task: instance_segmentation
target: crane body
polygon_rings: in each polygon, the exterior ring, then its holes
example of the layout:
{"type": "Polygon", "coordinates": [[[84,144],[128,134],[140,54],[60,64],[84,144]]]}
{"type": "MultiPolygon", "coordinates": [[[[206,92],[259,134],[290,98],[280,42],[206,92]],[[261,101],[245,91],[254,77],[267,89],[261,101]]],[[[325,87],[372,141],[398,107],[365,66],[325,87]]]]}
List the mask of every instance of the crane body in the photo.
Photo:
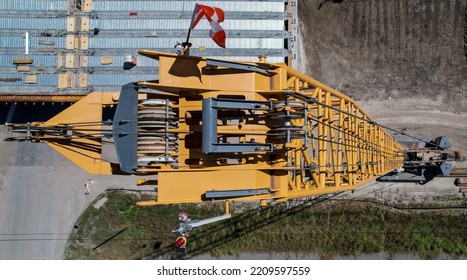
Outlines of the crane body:
{"type": "MultiPolygon", "coordinates": [[[[139,54],[159,61],[159,80],[141,81],[125,85],[119,94],[93,92],[45,123],[9,124],[9,140],[28,140],[46,143],[91,174],[129,174],[138,176],[140,182],[157,184],[157,195],[153,200],[138,202],[142,206],[178,203],[196,203],[204,201],[258,200],[264,206],[270,201],[282,202],[293,199],[351,190],[390,172],[404,167],[407,162],[407,151],[384,128],[379,125],[351,98],[281,63],[271,65],[261,56],[258,62],[239,62],[165,53],[140,49],[139,54]],[[112,163],[103,156],[103,142],[106,138],[113,140],[118,161],[112,163]],[[103,110],[116,110],[111,121],[102,120],[103,110]]],[[[449,149],[441,150],[437,146],[417,152],[452,153],[449,149]]]]}

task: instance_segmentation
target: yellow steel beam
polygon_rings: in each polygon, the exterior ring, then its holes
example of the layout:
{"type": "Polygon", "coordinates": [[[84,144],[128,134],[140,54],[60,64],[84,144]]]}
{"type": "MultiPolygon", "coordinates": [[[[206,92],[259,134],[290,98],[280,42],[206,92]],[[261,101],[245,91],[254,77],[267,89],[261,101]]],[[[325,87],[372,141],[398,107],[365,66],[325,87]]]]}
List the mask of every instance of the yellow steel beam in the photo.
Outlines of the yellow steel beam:
{"type": "Polygon", "coordinates": [[[113,97],[115,98],[114,94],[110,93],[93,92],[80,100],[68,108],[40,126],[48,127],[61,126],[63,125],[72,126],[74,135],[96,135],[96,137],[82,137],[70,139],[66,137],[54,138],[43,137],[41,140],[86,171],[91,174],[110,174],[115,173],[110,163],[102,160],[102,143],[101,139],[102,121],[102,107],[106,104],[114,104],[113,97]]]}

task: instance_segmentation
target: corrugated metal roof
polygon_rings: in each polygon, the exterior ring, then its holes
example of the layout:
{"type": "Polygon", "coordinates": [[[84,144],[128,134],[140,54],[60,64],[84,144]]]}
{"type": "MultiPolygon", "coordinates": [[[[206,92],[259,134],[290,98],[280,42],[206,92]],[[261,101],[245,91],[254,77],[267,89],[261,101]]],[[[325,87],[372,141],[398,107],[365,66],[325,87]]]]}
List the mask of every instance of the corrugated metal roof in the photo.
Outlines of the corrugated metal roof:
{"type": "Polygon", "coordinates": [[[18,29],[19,26],[22,29],[66,29],[66,18],[0,18],[0,29],[18,29]]]}
{"type": "MultiPolygon", "coordinates": [[[[158,67],[158,61],[142,56],[140,56],[135,54],[133,54],[137,56],[137,66],[149,66],[158,67]]],[[[88,59],[88,65],[89,67],[93,67],[104,66],[102,65],[101,64],[101,59],[105,56],[90,56],[88,59]]],[[[111,67],[109,66],[116,67],[114,66],[122,67],[123,64],[125,60],[125,56],[106,56],[112,58],[112,63],[107,66],[111,67]]]]}
{"type": "MultiPolygon", "coordinates": [[[[39,74],[35,75],[37,79],[37,84],[33,85],[33,84],[27,86],[29,86],[34,87],[35,85],[40,86],[56,86],[58,81],[58,77],[57,75],[49,74],[39,74]]],[[[1,90],[1,86],[19,86],[26,85],[25,82],[26,74],[18,73],[16,74],[0,74],[0,78],[20,78],[23,80],[16,82],[1,82],[0,80],[0,88],[1,90]]]]}
{"type": "MultiPolygon", "coordinates": [[[[97,12],[102,11],[192,11],[194,8],[194,3],[197,1],[93,1],[93,10],[97,12]]],[[[284,12],[284,5],[283,1],[276,1],[272,2],[266,1],[252,1],[248,2],[242,1],[202,1],[205,5],[221,7],[226,12],[230,11],[267,12],[284,12]]]]}
{"type": "Polygon", "coordinates": [[[92,74],[94,75],[89,75],[89,76],[88,80],[90,85],[96,86],[117,85],[123,85],[132,82],[136,82],[140,80],[153,80],[158,79],[158,75],[154,74],[155,75],[138,75],[116,74],[108,75],[92,74]]]}
{"type": "MultiPolygon", "coordinates": [[[[57,58],[56,56],[48,55],[35,55],[30,57],[33,58],[35,67],[36,66],[42,66],[40,65],[46,66],[50,66],[57,65],[57,58]]],[[[23,58],[23,55],[0,55],[0,66],[13,66],[13,60],[23,58]]]]}
{"type": "Polygon", "coordinates": [[[49,0],[45,1],[37,0],[0,0],[0,10],[10,10],[43,11],[67,11],[68,4],[66,0],[49,0]]]}
{"type": "Polygon", "coordinates": [[[12,93],[46,93],[46,94],[54,91],[57,89],[53,86],[49,86],[29,85],[17,85],[19,86],[13,85],[0,85],[0,92],[5,93],[3,92],[12,93]]]}
{"type": "MultiPolygon", "coordinates": [[[[124,30],[145,29],[149,30],[166,29],[178,29],[187,30],[190,25],[191,20],[187,19],[174,20],[160,19],[146,19],[142,20],[136,19],[95,19],[91,21],[91,28],[107,29],[114,30],[124,30]]],[[[284,30],[284,22],[281,20],[228,20],[221,24],[224,29],[231,30],[284,30]]],[[[205,21],[201,21],[196,28],[210,30],[209,22],[205,21]]]]}
{"type": "MultiPolygon", "coordinates": [[[[29,44],[30,48],[66,48],[66,41],[65,37],[57,37],[53,38],[47,37],[30,37],[29,44]],[[39,40],[44,40],[55,43],[53,46],[39,44],[39,40]]],[[[17,34],[22,37],[0,37],[0,47],[5,48],[20,48],[24,47],[25,43],[25,34],[24,32],[21,34],[17,34]]]]}
{"type": "MultiPolygon", "coordinates": [[[[135,38],[131,39],[125,38],[93,38],[90,42],[89,48],[139,48],[143,49],[148,48],[166,48],[173,47],[177,41],[173,38],[135,38]]],[[[251,39],[235,38],[230,38],[227,42],[227,48],[278,48],[282,49],[284,46],[284,40],[282,39],[255,38],[251,39]]],[[[209,48],[213,48],[217,46],[211,38],[193,38],[191,41],[194,46],[198,46],[203,45],[209,48]]],[[[17,46],[21,46],[19,42],[17,46]]]]}
{"type": "MultiPolygon", "coordinates": [[[[5,89],[17,92],[42,92],[58,85],[58,72],[69,71],[73,73],[75,69],[56,69],[58,63],[57,52],[88,54],[88,68],[78,71],[89,72],[88,85],[96,90],[116,90],[124,84],[141,80],[153,80],[158,78],[158,61],[141,56],[136,53],[140,49],[154,49],[176,53],[174,45],[185,40],[190,22],[190,16],[196,1],[100,0],[93,0],[93,11],[90,15],[89,49],[79,50],[66,50],[66,34],[67,20],[63,12],[67,12],[68,0],[0,0],[0,31],[3,31],[0,40],[0,66],[4,67],[0,77],[11,78],[21,77],[22,81],[12,82],[0,82],[0,92],[5,89]],[[31,31],[29,43],[31,53],[36,54],[29,56],[34,59],[31,69],[43,66],[47,67],[46,72],[55,74],[37,74],[37,85],[25,85],[25,74],[17,72],[16,68],[12,63],[14,59],[24,58],[24,31],[31,31]],[[137,59],[137,66],[131,70],[122,70],[126,55],[135,55],[137,59]],[[55,46],[39,45],[39,40],[55,41],[55,46]],[[113,62],[108,65],[101,65],[102,57],[110,57],[113,62]],[[154,14],[141,12],[165,12],[162,18],[153,18],[154,14]],[[50,49],[50,53],[39,53],[38,49],[50,49]],[[139,16],[131,16],[124,13],[140,12],[139,16]],[[98,28],[100,32],[93,35],[93,28],[98,28]],[[112,12],[121,12],[117,16],[112,17],[112,12]]],[[[203,4],[220,7],[226,12],[226,18],[222,25],[228,36],[225,49],[219,48],[209,37],[210,26],[206,20],[202,20],[191,35],[191,41],[193,45],[192,54],[222,59],[258,61],[258,54],[269,55],[267,62],[283,62],[287,52],[284,48],[288,33],[285,32],[284,19],[286,13],[283,0],[238,1],[220,1],[203,1],[203,4]],[[206,46],[206,51],[198,51],[197,46],[206,46]],[[274,17],[269,16],[274,13],[274,17]]],[[[76,89],[84,92],[89,89],[76,89]]]]}
{"type": "Polygon", "coordinates": [[[37,79],[37,85],[41,86],[56,86],[58,82],[58,77],[57,75],[47,74],[39,74],[41,75],[36,75],[37,79]]]}
{"type": "Polygon", "coordinates": [[[22,85],[24,84],[23,79],[24,81],[24,74],[19,74],[20,73],[16,74],[0,74],[0,83],[0,87],[3,86],[11,86],[22,85]],[[7,82],[1,81],[1,79],[5,79],[3,78],[19,78],[22,80],[18,81],[12,82],[7,82]]]}

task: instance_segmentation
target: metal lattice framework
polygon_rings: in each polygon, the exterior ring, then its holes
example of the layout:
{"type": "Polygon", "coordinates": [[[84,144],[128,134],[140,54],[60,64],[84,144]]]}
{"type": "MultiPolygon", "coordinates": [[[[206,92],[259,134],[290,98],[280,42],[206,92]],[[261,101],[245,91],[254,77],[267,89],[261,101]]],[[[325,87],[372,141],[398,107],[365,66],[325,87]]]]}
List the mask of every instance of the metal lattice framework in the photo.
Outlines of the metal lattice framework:
{"type": "Polygon", "coordinates": [[[313,195],[350,188],[355,188],[395,169],[403,166],[403,147],[399,144],[381,127],[372,120],[366,112],[355,103],[351,98],[325,85],[286,66],[282,66],[287,72],[287,87],[293,92],[307,97],[311,100],[307,105],[306,118],[292,120],[292,124],[298,126],[305,125],[309,135],[303,139],[293,139],[288,156],[288,164],[295,166],[313,166],[317,167],[311,172],[311,178],[307,178],[303,169],[292,172],[288,182],[290,197],[300,197],[306,194],[313,195]]]}

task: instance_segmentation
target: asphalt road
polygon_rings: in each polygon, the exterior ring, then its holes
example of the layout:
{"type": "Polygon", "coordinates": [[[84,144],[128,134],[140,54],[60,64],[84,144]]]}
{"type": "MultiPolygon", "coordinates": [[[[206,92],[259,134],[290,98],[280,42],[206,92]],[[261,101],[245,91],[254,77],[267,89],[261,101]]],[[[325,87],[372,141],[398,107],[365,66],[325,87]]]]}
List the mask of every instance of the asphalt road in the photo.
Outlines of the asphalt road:
{"type": "Polygon", "coordinates": [[[80,214],[101,192],[110,187],[134,187],[135,179],[129,176],[92,176],[86,173],[48,146],[41,143],[17,142],[2,142],[6,131],[5,127],[1,126],[0,133],[0,259],[22,260],[27,259],[62,259],[67,238],[80,214]],[[92,179],[94,183],[91,188],[91,194],[87,196],[84,193],[84,183],[86,179],[92,179]]]}

